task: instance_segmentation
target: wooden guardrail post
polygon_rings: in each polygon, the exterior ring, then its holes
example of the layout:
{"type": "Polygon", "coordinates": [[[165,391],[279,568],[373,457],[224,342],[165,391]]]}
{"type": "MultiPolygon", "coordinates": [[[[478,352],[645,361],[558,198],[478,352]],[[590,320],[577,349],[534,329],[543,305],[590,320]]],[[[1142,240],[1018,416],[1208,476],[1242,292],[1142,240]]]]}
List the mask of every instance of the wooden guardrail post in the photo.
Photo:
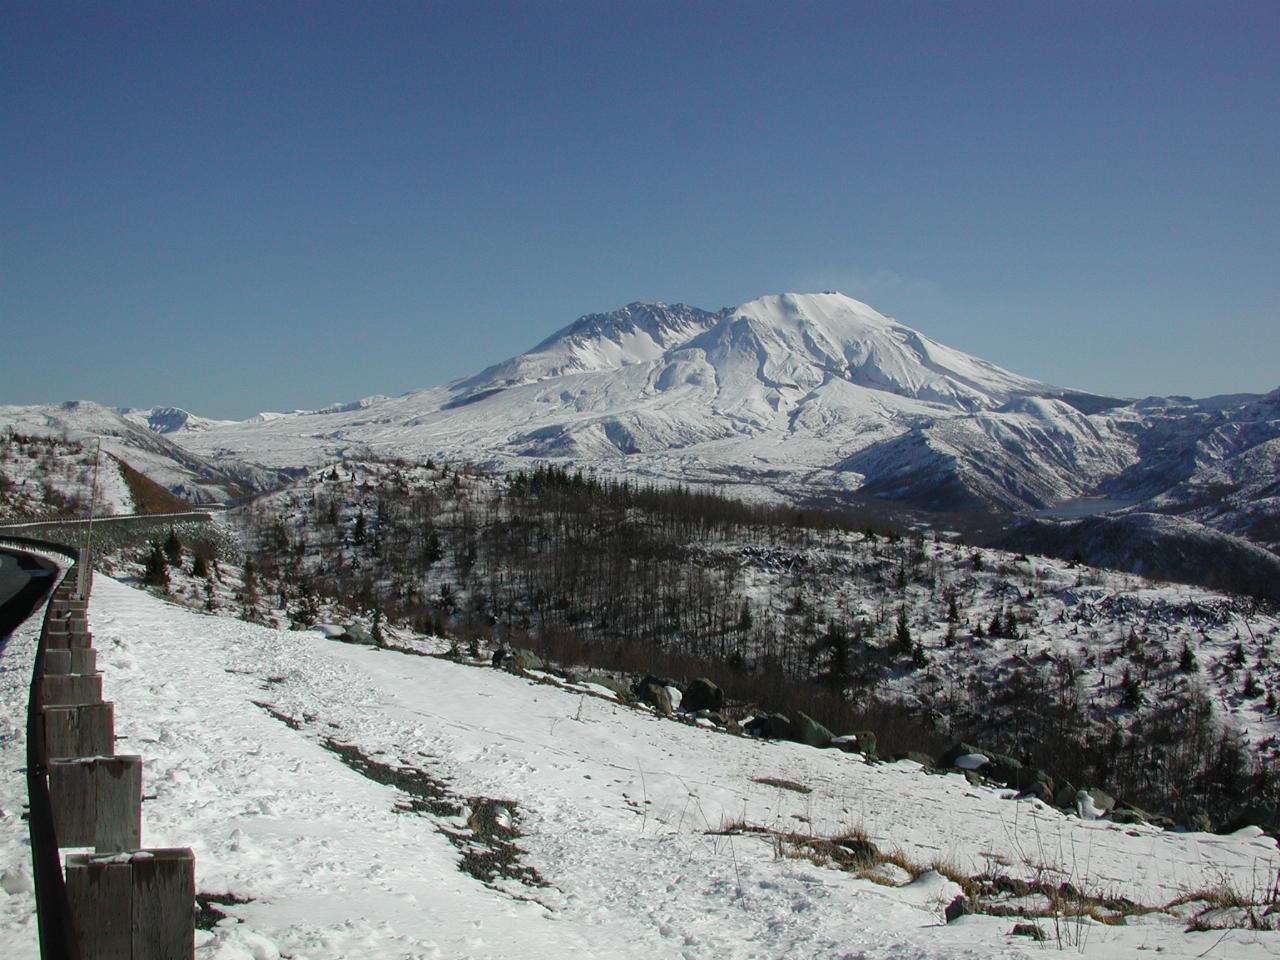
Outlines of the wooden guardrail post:
{"type": "Polygon", "coordinates": [[[137,755],[53,761],[49,765],[49,788],[55,828],[60,847],[92,846],[100,853],[136,850],[141,844],[142,758],[137,755]]]}
{"type": "Polygon", "coordinates": [[[97,673],[51,675],[47,673],[41,679],[43,701],[46,707],[57,706],[94,704],[102,702],[102,675],[97,673]]]}
{"type": "Polygon", "coordinates": [[[70,649],[46,649],[44,656],[44,676],[59,676],[72,673],[72,658],[70,649]]]}
{"type": "MultiPolygon", "coordinates": [[[[189,849],[141,849],[142,758],[114,755],[114,704],[101,701],[102,684],[86,616],[90,570],[83,553],[74,580],[64,575],[49,596],[28,703],[27,770],[32,854],[41,956],[82,960],[190,960],[194,957],[195,901],[194,853],[189,849]],[[96,854],[70,854],[62,864],[59,847],[95,847],[96,854]]],[[[68,554],[62,547],[27,540],[35,548],[68,554]]]]}
{"type": "Polygon", "coordinates": [[[190,848],[145,850],[105,857],[83,854],[69,855],[66,859],[66,889],[82,960],[185,960],[194,954],[194,856],[190,848]]]}
{"type": "Polygon", "coordinates": [[[114,703],[102,703],[44,707],[45,742],[48,759],[72,759],[86,757],[114,755],[114,703]]]}

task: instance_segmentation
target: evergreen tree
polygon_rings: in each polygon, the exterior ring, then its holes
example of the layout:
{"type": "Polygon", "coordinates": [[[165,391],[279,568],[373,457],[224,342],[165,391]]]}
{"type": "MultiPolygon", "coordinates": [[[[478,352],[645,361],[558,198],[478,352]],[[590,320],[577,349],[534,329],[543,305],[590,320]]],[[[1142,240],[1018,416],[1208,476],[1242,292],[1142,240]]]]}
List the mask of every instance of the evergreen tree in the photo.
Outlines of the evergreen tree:
{"type": "Polygon", "coordinates": [[[178,536],[175,529],[172,526],[164,543],[163,551],[169,566],[177,567],[181,566],[183,545],[181,540],[178,536]]]}
{"type": "Polygon", "coordinates": [[[146,585],[168,591],[170,584],[168,565],[165,553],[158,541],[152,541],[150,551],[145,563],[143,580],[146,585]]]}
{"type": "Polygon", "coordinates": [[[957,623],[959,619],[959,615],[957,599],[955,590],[949,588],[946,592],[947,609],[946,618],[947,622],[951,624],[957,623]]]}
{"type": "Polygon", "coordinates": [[[909,628],[907,615],[905,607],[900,607],[898,612],[895,632],[894,647],[896,653],[912,653],[913,639],[909,628]]]}

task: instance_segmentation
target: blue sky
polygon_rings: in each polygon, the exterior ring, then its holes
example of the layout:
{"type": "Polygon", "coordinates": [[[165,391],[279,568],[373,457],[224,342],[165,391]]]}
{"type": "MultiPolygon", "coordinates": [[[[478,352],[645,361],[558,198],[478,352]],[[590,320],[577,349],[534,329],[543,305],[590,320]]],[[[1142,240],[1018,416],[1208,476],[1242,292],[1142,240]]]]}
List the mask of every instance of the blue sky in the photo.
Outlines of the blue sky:
{"type": "Polygon", "coordinates": [[[520,352],[580,315],[640,300],[681,301],[712,309],[782,290],[842,289],[934,337],[1035,378],[1122,395],[1267,391],[1280,384],[1280,3],[289,3],[1,3],[0,13],[0,403],[82,398],[135,407],[172,403],[211,416],[234,417],[436,385],[520,352]]]}

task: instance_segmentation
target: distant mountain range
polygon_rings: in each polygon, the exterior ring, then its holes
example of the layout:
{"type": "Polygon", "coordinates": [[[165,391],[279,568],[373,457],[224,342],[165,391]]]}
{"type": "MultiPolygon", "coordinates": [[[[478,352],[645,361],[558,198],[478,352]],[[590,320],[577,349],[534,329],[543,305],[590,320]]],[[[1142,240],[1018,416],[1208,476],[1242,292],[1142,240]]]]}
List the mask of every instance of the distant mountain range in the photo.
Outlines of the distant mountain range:
{"type": "MultiPolygon", "coordinates": [[[[1094,497],[1134,512],[1158,512],[1280,551],[1280,392],[1194,400],[1182,397],[1129,400],[1099,396],[1035,381],[935,341],[846,295],[822,293],[767,296],[717,313],[683,305],[633,304],[612,312],[585,316],[518,356],[452,383],[395,397],[378,396],[317,411],[263,414],[242,422],[210,421],[175,408],[111,413],[123,423],[176,445],[196,475],[261,485],[278,473],[352,454],[460,458],[498,469],[515,469],[545,459],[630,479],[717,485],[734,496],[807,504],[878,503],[958,517],[1027,517],[1045,509],[1094,497]]],[[[0,421],[39,419],[79,431],[74,408],[0,408],[0,421]]]]}

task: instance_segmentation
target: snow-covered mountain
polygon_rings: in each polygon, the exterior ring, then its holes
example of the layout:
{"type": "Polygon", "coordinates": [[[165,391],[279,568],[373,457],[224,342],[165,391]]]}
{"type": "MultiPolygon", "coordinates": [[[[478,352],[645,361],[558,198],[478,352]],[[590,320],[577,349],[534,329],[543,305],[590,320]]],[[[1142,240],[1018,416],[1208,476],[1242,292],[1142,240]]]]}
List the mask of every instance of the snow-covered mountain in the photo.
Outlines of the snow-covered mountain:
{"type": "Polygon", "coordinates": [[[314,411],[264,413],[239,423],[204,420],[172,407],[126,415],[152,438],[169,438],[199,459],[259,487],[285,471],[349,456],[444,457],[510,470],[548,459],[632,480],[713,484],[739,497],[832,505],[877,498],[917,510],[1008,516],[1090,497],[1171,514],[1280,549],[1280,502],[1274,481],[1280,461],[1280,394],[1120,401],[1039,382],[944,345],[850,297],[829,293],[772,295],[714,313],[681,304],[632,304],[612,312],[584,316],[520,355],[449,384],[394,397],[375,396],[314,411]]]}
{"type": "Polygon", "coordinates": [[[1037,507],[1082,494],[1135,461],[1133,439],[1086,415],[1117,403],[1032,380],[937,342],[845,295],[822,293],[769,296],[714,313],[683,306],[633,304],[611,313],[586,315],[525,353],[451,384],[394,398],[372,398],[349,409],[278,415],[182,435],[183,444],[207,457],[242,459],[272,468],[317,463],[355,451],[422,456],[441,453],[510,468],[538,459],[561,459],[632,477],[727,484],[746,497],[806,499],[863,488],[934,508],[1037,507]],[[909,481],[913,475],[929,478],[928,491],[909,481]]]}
{"type": "Polygon", "coordinates": [[[222,502],[242,495],[249,489],[276,482],[275,472],[228,462],[215,465],[173,441],[191,431],[212,429],[223,422],[195,418],[176,408],[124,412],[90,401],[69,401],[64,403],[29,406],[0,406],[0,425],[23,435],[56,437],[90,444],[101,438],[103,452],[112,454],[156,482],[193,503],[222,502]],[[186,426],[186,417],[201,426],[186,426]]]}
{"type": "Polygon", "coordinates": [[[188,432],[196,432],[231,424],[235,421],[216,420],[200,417],[178,407],[164,406],[151,408],[146,410],[123,409],[119,412],[125,419],[142,426],[155,433],[170,435],[188,432]]]}

